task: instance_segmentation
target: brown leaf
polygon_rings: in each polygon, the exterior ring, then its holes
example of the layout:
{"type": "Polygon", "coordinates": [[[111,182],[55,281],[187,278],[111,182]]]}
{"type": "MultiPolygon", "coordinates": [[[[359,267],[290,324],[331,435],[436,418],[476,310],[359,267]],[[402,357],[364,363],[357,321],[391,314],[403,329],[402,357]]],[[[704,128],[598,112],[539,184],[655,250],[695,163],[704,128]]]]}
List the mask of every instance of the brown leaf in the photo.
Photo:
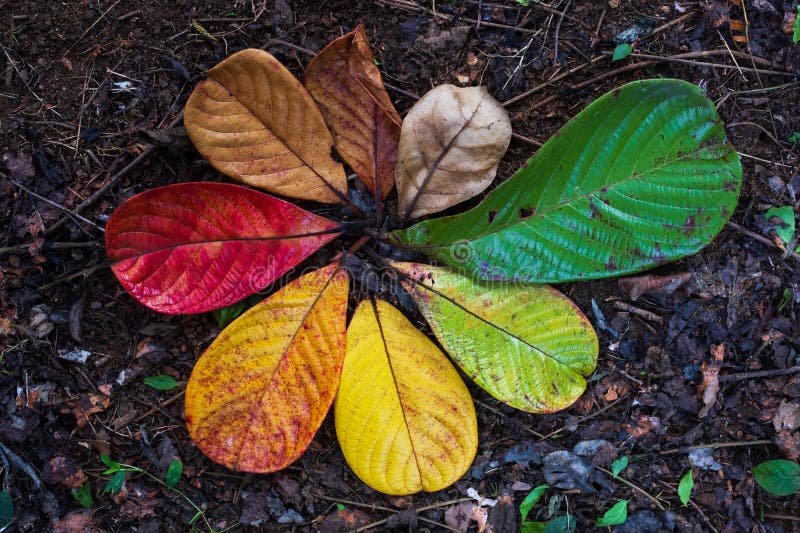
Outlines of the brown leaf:
{"type": "Polygon", "coordinates": [[[631,301],[635,301],[644,294],[657,292],[669,295],[673,293],[684,284],[693,277],[691,273],[686,272],[662,276],[649,274],[645,275],[627,277],[619,280],[619,283],[623,290],[628,294],[631,301]]]}
{"type": "Polygon", "coordinates": [[[71,489],[79,489],[89,478],[83,471],[72,459],[61,455],[56,455],[46,464],[41,476],[47,483],[60,483],[71,489]]]}
{"type": "Polygon", "coordinates": [[[305,76],[305,85],[319,106],[332,132],[336,149],[374,195],[377,186],[381,200],[385,198],[393,188],[401,121],[383,85],[380,72],[374,62],[374,57],[367,41],[363,25],[359,25],[354,31],[331,42],[309,63],[305,76]]]}
{"type": "Polygon", "coordinates": [[[452,85],[441,85],[431,90],[412,107],[402,124],[396,179],[399,196],[399,211],[402,219],[414,218],[440,211],[477,195],[490,185],[495,176],[499,162],[507,149],[511,136],[511,124],[506,112],[484,87],[459,88],[452,85]]]}
{"type": "Polygon", "coordinates": [[[197,85],[185,107],[184,122],[187,132],[198,151],[219,171],[235,179],[280,195],[329,203],[340,203],[346,194],[346,179],[342,165],[331,158],[333,140],[320,112],[310,95],[298,80],[276,59],[268,53],[257,49],[246,49],[229,57],[208,71],[208,78],[197,85]]]}
{"type": "Polygon", "coordinates": [[[17,153],[9,151],[3,154],[2,159],[14,179],[24,182],[28,178],[33,177],[36,173],[33,167],[32,156],[26,153],[17,153]]]}
{"type": "Polygon", "coordinates": [[[707,416],[710,410],[716,402],[716,396],[720,389],[719,380],[719,374],[724,357],[724,345],[711,345],[711,352],[713,357],[713,361],[701,365],[703,379],[698,388],[698,393],[703,401],[704,405],[699,411],[698,416],[700,418],[707,416]]]}
{"type": "Polygon", "coordinates": [[[92,511],[73,511],[66,515],[62,518],[51,523],[50,530],[53,533],[103,533],[105,530],[99,528],[92,522],[92,511]]]}
{"type": "Polygon", "coordinates": [[[466,533],[472,518],[473,513],[474,503],[467,501],[465,501],[450,507],[446,510],[444,519],[446,525],[452,529],[466,533]]]}
{"type": "Polygon", "coordinates": [[[94,414],[102,412],[110,406],[110,397],[100,394],[83,394],[78,400],[71,403],[75,415],[78,428],[84,427],[89,421],[89,417],[94,414]]]}

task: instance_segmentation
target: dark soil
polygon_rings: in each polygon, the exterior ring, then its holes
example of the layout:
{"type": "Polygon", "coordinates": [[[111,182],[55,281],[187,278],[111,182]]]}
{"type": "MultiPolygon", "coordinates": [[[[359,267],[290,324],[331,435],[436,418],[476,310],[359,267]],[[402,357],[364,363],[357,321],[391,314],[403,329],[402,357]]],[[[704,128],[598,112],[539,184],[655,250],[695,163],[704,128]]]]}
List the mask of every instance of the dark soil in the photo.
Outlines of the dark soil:
{"type": "MultiPolygon", "coordinates": [[[[162,477],[174,456],[183,460],[184,472],[178,487],[198,507],[215,530],[343,531],[388,518],[373,529],[402,531],[479,530],[478,522],[457,521],[458,510],[469,512],[468,487],[499,503],[485,507],[493,532],[519,529],[518,505],[531,488],[544,483],[544,454],[590,447],[585,464],[595,469],[550,489],[530,515],[531,520],[572,514],[582,532],[617,501],[628,499],[628,521],[614,531],[800,531],[800,497],[772,497],[754,483],[751,467],[767,459],[800,457],[800,265],[798,255],[784,252],[764,211],[773,206],[797,206],[800,199],[800,46],[793,46],[790,28],[797,1],[761,0],[722,0],[651,2],[640,0],[520,2],[377,0],[373,2],[275,0],[0,2],[0,129],[2,133],[0,279],[0,472],[14,503],[13,531],[186,531],[196,509],[145,475],[130,475],[120,493],[102,494],[107,480],[100,453],[162,477]],[[590,317],[602,342],[598,367],[583,398],[566,411],[541,417],[505,408],[473,385],[481,438],[473,468],[455,485],[440,492],[393,499],[375,492],[353,477],[339,449],[330,416],[304,456],[284,471],[270,475],[241,474],[215,465],[195,448],[184,429],[181,389],[162,392],[142,384],[143,377],[166,373],[185,384],[196,360],[220,330],[211,315],[166,317],[148,311],[123,291],[105,262],[102,228],[112,210],[137,192],[175,182],[222,179],[177,132],[168,130],[203,72],[233,52],[248,47],[265,47],[300,77],[312,51],[363,22],[381,70],[401,115],[434,84],[485,85],[509,110],[516,136],[497,175],[505,179],[563,124],[599,95],[636,78],[675,77],[701,85],[715,102],[745,166],[744,188],[732,223],[699,255],[659,268],[654,274],[689,280],[676,290],[649,293],[633,301],[617,280],[560,286],[590,317]],[[720,386],[706,415],[700,389],[721,351],[720,386]],[[696,480],[689,507],[681,505],[675,488],[690,467],[696,480]],[[612,63],[610,54],[619,41],[635,42],[634,56],[612,63]],[[85,511],[71,492],[89,482],[93,504],[85,511]],[[613,459],[626,455],[631,462],[617,480],[607,472],[613,459]],[[68,360],[85,349],[86,362],[68,360]]],[[[330,208],[305,207],[335,217],[330,208]]]]}

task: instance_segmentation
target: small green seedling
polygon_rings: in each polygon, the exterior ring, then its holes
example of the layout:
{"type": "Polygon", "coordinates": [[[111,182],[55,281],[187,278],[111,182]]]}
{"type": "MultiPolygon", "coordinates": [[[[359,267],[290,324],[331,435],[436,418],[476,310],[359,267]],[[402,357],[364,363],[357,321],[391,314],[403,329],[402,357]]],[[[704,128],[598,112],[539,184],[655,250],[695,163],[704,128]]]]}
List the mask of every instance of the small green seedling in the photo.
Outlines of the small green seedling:
{"type": "Polygon", "coordinates": [[[154,389],[164,391],[174,389],[180,385],[172,376],[165,375],[148,376],[143,380],[144,384],[149,386],[154,389]]]}
{"type": "Polygon", "coordinates": [[[79,488],[77,489],[72,489],[72,494],[76,501],[83,507],[87,509],[91,509],[94,503],[91,491],[91,485],[88,481],[79,488]]]}
{"type": "Polygon", "coordinates": [[[613,53],[612,58],[612,62],[613,62],[627,58],[633,52],[633,47],[628,43],[622,43],[617,45],[613,53]]]}
{"type": "Polygon", "coordinates": [[[628,500],[621,500],[604,513],[604,515],[595,522],[595,527],[611,526],[623,524],[627,518],[627,506],[628,500]]]}
{"type": "Polygon", "coordinates": [[[611,471],[615,479],[628,465],[629,463],[629,456],[623,456],[613,461],[611,465],[611,471]]]}
{"type": "Polygon", "coordinates": [[[144,469],[112,460],[106,454],[100,454],[101,461],[108,467],[102,474],[112,476],[105,486],[102,494],[115,493],[121,490],[124,485],[128,473],[144,475],[167,489],[183,498],[196,512],[188,524],[194,528],[200,518],[210,533],[217,533],[211,525],[205,515],[205,510],[196,504],[182,491],[176,488],[183,470],[183,463],[177,458],[169,465],[164,481],[144,469]]]}
{"type": "Polygon", "coordinates": [[[678,492],[679,498],[683,505],[687,506],[689,501],[692,490],[694,485],[693,474],[693,470],[690,470],[685,473],[680,480],[678,487],[678,492]]]}

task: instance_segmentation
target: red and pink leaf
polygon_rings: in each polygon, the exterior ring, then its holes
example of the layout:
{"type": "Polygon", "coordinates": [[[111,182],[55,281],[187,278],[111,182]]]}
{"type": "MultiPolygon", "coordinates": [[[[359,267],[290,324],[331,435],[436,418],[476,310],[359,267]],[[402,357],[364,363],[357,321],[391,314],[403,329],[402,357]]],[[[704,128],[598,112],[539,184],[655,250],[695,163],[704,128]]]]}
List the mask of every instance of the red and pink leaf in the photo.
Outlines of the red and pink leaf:
{"type": "Polygon", "coordinates": [[[125,289],[138,301],[151,309],[167,314],[200,313],[227,306],[266,287],[340,233],[340,227],[337,223],[304,210],[284,201],[242,186],[217,183],[185,183],[156,188],[133,197],[116,210],[107,223],[105,236],[107,252],[115,274],[125,289]]]}

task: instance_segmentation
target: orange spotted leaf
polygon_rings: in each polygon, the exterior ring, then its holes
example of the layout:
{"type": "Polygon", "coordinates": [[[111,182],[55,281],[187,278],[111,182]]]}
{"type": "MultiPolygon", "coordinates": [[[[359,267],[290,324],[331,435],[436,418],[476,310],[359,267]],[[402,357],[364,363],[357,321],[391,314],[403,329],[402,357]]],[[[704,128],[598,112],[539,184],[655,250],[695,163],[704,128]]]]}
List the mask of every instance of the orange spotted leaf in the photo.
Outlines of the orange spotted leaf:
{"type": "Polygon", "coordinates": [[[346,196],[346,179],[342,165],[331,158],[332,137],[316,104],[303,86],[280,62],[267,52],[256,49],[246,49],[230,56],[208,71],[208,78],[197,85],[187,102],[184,112],[184,122],[188,134],[198,151],[219,171],[235,179],[280,195],[329,203],[340,203],[346,196]]]}
{"type": "Polygon", "coordinates": [[[305,451],[327,414],[337,390],[344,356],[348,284],[348,274],[333,264],[300,277],[245,313],[227,327],[198,360],[187,385],[185,403],[185,415],[188,431],[194,442],[209,458],[229,468],[250,472],[272,472],[286,467],[305,451]]]}
{"type": "Polygon", "coordinates": [[[378,190],[381,199],[386,198],[393,186],[401,121],[383,85],[380,72],[374,62],[374,57],[368,45],[363,25],[337,39],[324,48],[311,62],[306,70],[305,85],[318,104],[333,134],[336,149],[373,194],[378,190]]]}
{"type": "Polygon", "coordinates": [[[116,210],[107,223],[105,236],[107,252],[115,274],[125,289],[137,300],[151,309],[168,314],[199,313],[227,306],[268,286],[280,276],[336,236],[340,230],[338,224],[273,197],[242,186],[217,183],[184,183],[153,189],[133,197],[116,210]]]}

